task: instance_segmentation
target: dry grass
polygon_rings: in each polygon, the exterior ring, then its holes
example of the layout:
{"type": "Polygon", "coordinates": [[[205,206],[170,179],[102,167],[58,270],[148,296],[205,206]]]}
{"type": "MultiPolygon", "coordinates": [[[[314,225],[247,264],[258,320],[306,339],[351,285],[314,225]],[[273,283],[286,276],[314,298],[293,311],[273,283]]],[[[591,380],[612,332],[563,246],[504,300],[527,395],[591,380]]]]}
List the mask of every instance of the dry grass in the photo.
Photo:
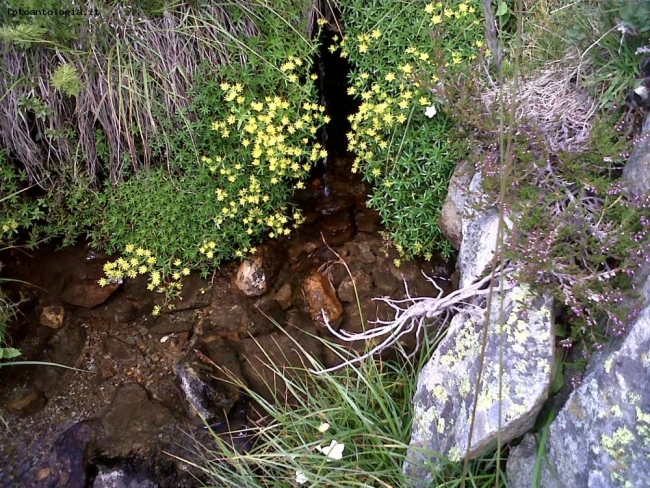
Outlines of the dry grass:
{"type": "MultiPolygon", "coordinates": [[[[586,149],[591,128],[591,121],[596,111],[596,103],[578,83],[579,73],[578,68],[563,68],[559,66],[552,66],[538,70],[519,83],[515,94],[509,85],[503,89],[504,104],[509,105],[514,96],[516,104],[515,116],[518,121],[530,124],[544,137],[551,152],[557,153],[563,151],[579,152],[586,149]]],[[[495,88],[484,93],[483,100],[487,107],[491,108],[499,99],[499,89],[495,88]]]]}
{"type": "MultiPolygon", "coordinates": [[[[179,117],[189,105],[188,95],[200,66],[204,63],[214,67],[228,63],[244,63],[253,52],[242,40],[258,35],[263,12],[281,16],[287,13],[274,10],[280,6],[261,0],[239,0],[236,7],[245,14],[234,20],[232,3],[216,3],[196,8],[182,2],[157,16],[143,17],[129,7],[120,4],[108,7],[87,2],[87,13],[98,7],[102,13],[98,16],[88,15],[71,45],[60,46],[34,42],[27,50],[4,42],[0,78],[0,126],[0,145],[6,147],[25,169],[32,181],[46,188],[52,184],[52,175],[70,173],[76,179],[84,173],[94,179],[100,175],[118,183],[129,169],[135,170],[159,163],[152,151],[152,140],[166,141],[162,117],[171,120],[174,116],[177,124],[188,124],[194,116],[179,117]],[[75,100],[53,87],[50,80],[53,72],[62,64],[71,64],[77,67],[82,90],[75,100]],[[23,99],[41,100],[49,106],[49,113],[41,118],[20,103],[23,99]],[[103,151],[96,138],[96,130],[104,133],[107,151],[103,151]]],[[[296,29],[296,36],[309,37],[314,28],[315,11],[331,9],[330,0],[305,1],[302,25],[308,26],[302,32],[296,29]]],[[[161,149],[162,155],[168,155],[171,147],[161,149]]]]}

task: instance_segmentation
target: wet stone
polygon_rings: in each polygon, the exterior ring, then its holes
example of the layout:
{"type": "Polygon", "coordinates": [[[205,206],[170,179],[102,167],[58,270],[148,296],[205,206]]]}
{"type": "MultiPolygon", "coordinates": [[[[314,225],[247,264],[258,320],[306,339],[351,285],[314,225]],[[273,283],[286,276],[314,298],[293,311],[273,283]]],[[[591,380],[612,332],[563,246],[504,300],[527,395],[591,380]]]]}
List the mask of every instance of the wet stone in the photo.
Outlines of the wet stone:
{"type": "Polygon", "coordinates": [[[90,420],[77,423],[66,430],[54,443],[54,451],[57,458],[62,467],[59,480],[60,486],[84,488],[83,487],[87,486],[88,478],[88,474],[86,471],[86,460],[93,443],[96,438],[98,426],[95,421],[90,420]]]}
{"type": "Polygon", "coordinates": [[[59,330],[51,337],[47,344],[46,349],[48,355],[48,359],[52,362],[69,366],[74,366],[82,353],[86,339],[86,334],[81,324],[76,321],[59,330]]]}
{"type": "Polygon", "coordinates": [[[105,353],[109,355],[114,361],[132,361],[136,359],[137,353],[133,346],[131,346],[120,340],[113,337],[106,337],[103,343],[105,353]]]}
{"type": "MultiPolygon", "coordinates": [[[[174,366],[175,379],[188,405],[188,411],[193,415],[211,422],[225,418],[235,402],[239,400],[239,388],[234,388],[225,381],[220,381],[214,377],[219,371],[207,361],[201,358],[201,355],[192,350],[180,363],[174,366]]],[[[235,357],[234,350],[231,354],[235,357]]]]}
{"type": "Polygon", "coordinates": [[[205,328],[217,333],[220,337],[234,340],[238,340],[240,335],[244,335],[248,325],[249,320],[248,315],[244,307],[240,304],[231,302],[216,306],[212,306],[211,308],[204,311],[203,323],[205,328]]]}
{"type": "Polygon", "coordinates": [[[24,417],[33,415],[44,408],[47,403],[47,399],[44,393],[31,387],[26,387],[14,391],[11,399],[7,406],[7,411],[12,414],[17,416],[24,417]]]}
{"type": "Polygon", "coordinates": [[[156,401],[150,400],[146,392],[141,386],[134,384],[124,384],[117,390],[106,412],[101,419],[101,429],[99,430],[96,443],[102,454],[107,457],[126,457],[140,451],[144,451],[146,447],[157,445],[160,432],[166,426],[175,425],[175,421],[169,410],[156,401]]]}
{"type": "Polygon", "coordinates": [[[291,338],[281,331],[257,338],[244,340],[241,344],[241,360],[243,374],[252,390],[261,395],[270,402],[276,397],[282,401],[289,400],[285,383],[281,376],[275,374],[273,370],[269,368],[269,364],[278,369],[285,375],[293,375],[308,374],[304,369],[310,364],[308,360],[298,348],[294,340],[309,354],[317,359],[321,359],[322,351],[322,345],[318,340],[302,332],[308,332],[315,334],[315,328],[311,326],[305,326],[300,329],[288,328],[291,338]]]}
{"type": "Polygon", "coordinates": [[[364,206],[359,206],[354,215],[357,229],[359,232],[374,233],[381,229],[380,221],[381,219],[378,212],[374,209],[370,209],[364,206]]]}
{"type": "Polygon", "coordinates": [[[292,304],[291,300],[293,291],[291,283],[286,283],[275,293],[275,299],[280,305],[283,310],[288,309],[292,304]]]}
{"type": "Polygon", "coordinates": [[[355,287],[360,299],[368,295],[372,289],[372,280],[370,276],[361,269],[352,271],[352,277],[349,276],[344,279],[338,288],[338,296],[341,302],[349,302],[356,303],[355,287]]]}
{"type": "Polygon", "coordinates": [[[209,283],[201,278],[198,274],[191,274],[182,280],[181,298],[172,301],[173,310],[178,312],[184,310],[202,308],[208,306],[210,300],[209,283]]]}
{"type": "Polygon", "coordinates": [[[163,314],[157,318],[153,326],[149,331],[150,333],[161,334],[166,334],[180,332],[191,331],[198,319],[196,310],[184,310],[181,311],[163,314]]]}
{"type": "Polygon", "coordinates": [[[324,323],[324,315],[332,325],[337,325],[341,320],[343,313],[343,308],[332,285],[327,278],[317,271],[313,271],[303,282],[303,291],[307,301],[310,317],[317,322],[324,323]]]}
{"type": "Polygon", "coordinates": [[[49,327],[53,329],[59,329],[63,324],[65,316],[65,311],[63,307],[54,305],[44,307],[39,320],[40,324],[49,327]]]}
{"type": "Polygon", "coordinates": [[[88,279],[81,281],[76,281],[65,288],[60,294],[60,298],[67,303],[76,306],[90,309],[103,303],[119,288],[120,284],[116,283],[112,283],[106,286],[102,287],[93,279],[88,279]]]}
{"type": "Polygon", "coordinates": [[[323,237],[329,246],[338,246],[348,241],[353,238],[356,232],[353,221],[349,212],[342,212],[325,217],[322,221],[321,226],[323,237]]]}

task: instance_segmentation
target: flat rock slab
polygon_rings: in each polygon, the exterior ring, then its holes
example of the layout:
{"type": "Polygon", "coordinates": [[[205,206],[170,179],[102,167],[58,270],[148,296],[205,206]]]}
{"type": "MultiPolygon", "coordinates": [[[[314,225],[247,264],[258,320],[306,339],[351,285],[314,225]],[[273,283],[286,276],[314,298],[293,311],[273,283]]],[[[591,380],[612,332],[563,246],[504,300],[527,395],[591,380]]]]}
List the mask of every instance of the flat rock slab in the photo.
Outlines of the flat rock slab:
{"type": "Polygon", "coordinates": [[[427,478],[438,463],[438,455],[455,462],[460,460],[467,454],[471,458],[479,457],[496,439],[499,430],[503,443],[521,435],[529,429],[547,397],[552,382],[554,347],[552,301],[549,297],[533,295],[527,286],[519,285],[505,292],[503,303],[504,326],[498,327],[500,305],[499,294],[495,291],[489,321],[487,343],[470,448],[468,442],[482,347],[485,310],[477,308],[455,316],[451,323],[447,334],[430,360],[421,372],[414,401],[414,427],[404,472],[422,481],[415,486],[429,487],[432,480],[427,478]]]}
{"type": "MultiPolygon", "coordinates": [[[[607,487],[640,488],[650,486],[648,476],[650,472],[650,376],[650,307],[645,307],[619,350],[610,354],[588,374],[579,388],[575,390],[552,424],[545,450],[547,462],[542,462],[541,483],[542,488],[571,488],[575,487],[596,488],[607,487]]],[[[530,448],[531,441],[527,440],[511,452],[507,468],[511,488],[529,488],[531,468],[535,464],[536,450],[530,448]]]]}

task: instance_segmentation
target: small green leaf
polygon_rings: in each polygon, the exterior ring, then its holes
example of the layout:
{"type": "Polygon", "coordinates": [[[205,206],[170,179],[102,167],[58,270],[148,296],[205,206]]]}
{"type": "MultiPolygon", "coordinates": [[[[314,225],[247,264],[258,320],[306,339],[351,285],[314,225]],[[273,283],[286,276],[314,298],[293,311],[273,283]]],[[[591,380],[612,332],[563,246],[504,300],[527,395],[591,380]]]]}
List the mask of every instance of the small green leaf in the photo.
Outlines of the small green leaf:
{"type": "Polygon", "coordinates": [[[496,13],[494,14],[499,17],[507,14],[509,9],[508,8],[507,3],[503,1],[499,3],[496,13]]]}
{"type": "Polygon", "coordinates": [[[20,355],[21,354],[19,350],[14,348],[6,347],[8,348],[0,348],[0,359],[9,359],[14,358],[20,355]]]}

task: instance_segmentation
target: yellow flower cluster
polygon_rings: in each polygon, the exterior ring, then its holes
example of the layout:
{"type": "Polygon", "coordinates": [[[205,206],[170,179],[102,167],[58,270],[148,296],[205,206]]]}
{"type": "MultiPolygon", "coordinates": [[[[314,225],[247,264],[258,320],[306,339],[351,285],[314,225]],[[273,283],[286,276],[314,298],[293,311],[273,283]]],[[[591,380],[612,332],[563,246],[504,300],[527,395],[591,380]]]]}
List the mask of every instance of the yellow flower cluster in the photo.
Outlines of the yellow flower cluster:
{"type": "Polygon", "coordinates": [[[8,233],[12,231],[16,231],[17,230],[19,225],[17,221],[13,219],[7,219],[2,225],[2,233],[8,233]]]}
{"type": "Polygon", "coordinates": [[[139,247],[136,248],[134,244],[128,244],[124,251],[123,256],[114,261],[108,262],[104,265],[103,269],[105,276],[98,280],[98,284],[103,287],[111,283],[118,282],[126,278],[135,278],[139,275],[149,274],[149,279],[148,290],[152,291],[157,288],[163,291],[167,287],[171,286],[180,288],[180,281],[182,276],[186,276],[190,274],[190,269],[186,267],[181,267],[182,263],[180,259],[173,260],[168,271],[159,263],[157,258],[153,256],[150,250],[139,247]]]}
{"type": "MultiPolygon", "coordinates": [[[[434,26],[439,26],[447,22],[455,22],[457,27],[454,29],[447,28],[442,32],[462,30],[469,30],[473,27],[480,26],[482,22],[480,15],[480,9],[473,5],[476,1],[466,0],[456,5],[451,2],[439,2],[427,4],[424,9],[429,16],[429,25],[434,26]]],[[[476,54],[472,52],[474,47],[481,49],[485,46],[482,40],[477,40],[472,46],[466,46],[462,51],[451,51],[451,61],[445,62],[445,67],[461,64],[465,58],[472,60],[476,59],[476,54]]],[[[485,54],[489,56],[490,52],[486,49],[485,54]]]]}
{"type": "MultiPolygon", "coordinates": [[[[262,101],[243,95],[243,88],[237,84],[222,83],[220,87],[224,93],[224,101],[229,104],[229,113],[225,118],[213,122],[212,129],[223,139],[227,140],[241,149],[237,152],[238,161],[232,161],[233,157],[223,156],[203,157],[202,161],[224,184],[215,191],[218,209],[213,219],[218,229],[232,219],[244,224],[247,234],[252,235],[255,227],[264,226],[271,228],[270,237],[289,234],[289,222],[284,209],[265,211],[265,204],[269,202],[276,186],[294,181],[293,188],[298,189],[304,188],[303,180],[315,162],[328,155],[320,143],[311,141],[320,126],[330,121],[322,105],[306,102],[296,106],[280,96],[267,97],[262,101]]],[[[280,68],[290,83],[297,82],[297,71],[305,62],[291,55],[280,68]]],[[[216,254],[206,243],[201,253],[210,258],[216,254]]],[[[303,219],[297,212],[293,220],[294,226],[303,219]]]]}
{"type": "Polygon", "coordinates": [[[445,18],[449,19],[453,18],[460,19],[467,16],[467,15],[476,13],[476,9],[473,5],[469,5],[465,2],[460,3],[456,8],[452,8],[447,1],[447,4],[438,1],[436,4],[430,3],[425,6],[425,12],[431,16],[430,25],[437,25],[442,23],[445,18]]]}
{"type": "MultiPolygon", "coordinates": [[[[406,49],[405,56],[406,61],[384,76],[384,80],[370,84],[369,88],[363,89],[370,77],[369,73],[361,73],[356,82],[347,90],[350,95],[359,95],[362,101],[358,112],[348,117],[351,123],[351,131],[347,134],[348,142],[348,149],[358,155],[353,163],[352,172],[358,172],[361,166],[371,165],[374,159],[387,161],[387,157],[376,158],[389,149],[390,144],[387,138],[395,126],[406,123],[413,105],[421,107],[431,105],[431,100],[421,89],[420,74],[422,63],[430,68],[431,64],[428,54],[411,47],[406,49]]],[[[377,177],[383,172],[378,166],[370,170],[373,176],[377,177]]],[[[431,81],[437,82],[435,75],[431,81]]]]}

